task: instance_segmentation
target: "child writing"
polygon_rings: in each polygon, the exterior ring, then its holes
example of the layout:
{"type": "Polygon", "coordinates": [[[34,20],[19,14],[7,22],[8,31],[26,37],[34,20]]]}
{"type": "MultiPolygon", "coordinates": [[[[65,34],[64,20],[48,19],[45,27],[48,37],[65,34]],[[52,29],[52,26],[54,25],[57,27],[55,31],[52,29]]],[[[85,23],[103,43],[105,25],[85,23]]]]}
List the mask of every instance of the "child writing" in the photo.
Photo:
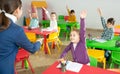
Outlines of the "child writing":
{"type": "MultiPolygon", "coordinates": [[[[102,25],[104,30],[103,31],[103,32],[100,38],[106,40],[111,40],[114,36],[114,25],[115,21],[114,18],[108,18],[107,23],[106,23],[104,18],[103,18],[101,9],[99,8],[98,7],[98,12],[101,18],[102,25]]],[[[110,51],[107,50],[105,53],[106,60],[108,60],[110,55],[110,51]]]]}
{"type": "Polygon", "coordinates": [[[69,16],[68,17],[68,22],[78,22],[76,20],[75,11],[74,10],[70,10],[67,5],[66,8],[69,16]]]}
{"type": "Polygon", "coordinates": [[[32,29],[40,27],[39,26],[39,21],[38,17],[37,8],[35,6],[31,5],[31,12],[29,9],[29,15],[31,20],[30,21],[29,28],[32,29]]]}
{"type": "Polygon", "coordinates": [[[23,28],[17,25],[16,22],[20,17],[22,14],[22,4],[21,0],[0,0],[0,74],[15,74],[14,69],[15,60],[17,52],[18,52],[18,48],[21,47],[28,51],[32,53],[34,53],[38,50],[40,49],[41,41],[38,41],[33,44],[29,41],[24,32],[23,28]]]}
{"type": "Polygon", "coordinates": [[[55,12],[51,12],[51,14],[49,14],[49,13],[43,6],[42,8],[46,11],[44,12],[48,15],[47,16],[50,20],[50,27],[43,29],[41,30],[44,31],[58,31],[57,20],[57,16],[55,12]]]}
{"type": "Polygon", "coordinates": [[[86,42],[85,38],[86,40],[85,36],[86,32],[85,27],[85,18],[87,14],[86,11],[82,11],[80,14],[80,19],[81,21],[80,26],[81,24],[80,29],[81,30],[74,29],[71,31],[70,36],[70,40],[71,42],[70,43],[64,50],[60,57],[61,59],[58,60],[62,61],[64,57],[67,53],[70,49],[71,50],[74,63],[75,62],[77,62],[83,64],[89,64],[90,60],[89,62],[89,58],[86,50],[86,42]]]}

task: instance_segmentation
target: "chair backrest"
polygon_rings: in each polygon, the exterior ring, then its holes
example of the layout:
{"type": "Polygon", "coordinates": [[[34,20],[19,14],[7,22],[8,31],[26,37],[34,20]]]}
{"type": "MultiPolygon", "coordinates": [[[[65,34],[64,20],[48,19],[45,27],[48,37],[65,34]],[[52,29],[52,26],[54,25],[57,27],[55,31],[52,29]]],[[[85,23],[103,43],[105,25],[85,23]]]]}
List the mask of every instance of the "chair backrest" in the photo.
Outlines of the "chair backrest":
{"type": "Polygon", "coordinates": [[[18,51],[18,52],[16,56],[16,60],[14,61],[18,62],[24,59],[29,57],[30,55],[30,53],[22,48],[21,47],[18,51]]]}
{"type": "Polygon", "coordinates": [[[113,60],[119,61],[119,65],[120,63],[120,52],[118,51],[112,51],[112,55],[111,56],[113,60]]]}
{"type": "Polygon", "coordinates": [[[48,38],[49,40],[54,39],[59,37],[60,29],[60,27],[58,27],[58,31],[56,32],[54,32],[48,35],[50,36],[48,38]]]}
{"type": "Polygon", "coordinates": [[[104,55],[105,51],[103,50],[91,49],[87,49],[87,51],[88,55],[93,57],[96,58],[104,58],[104,55]]]}
{"type": "Polygon", "coordinates": [[[68,21],[69,16],[64,16],[64,20],[67,21],[68,21]]]}
{"type": "Polygon", "coordinates": [[[97,59],[91,56],[89,56],[90,62],[90,66],[92,66],[97,67],[97,59]]]}
{"type": "Polygon", "coordinates": [[[30,41],[30,42],[34,42],[32,43],[36,42],[36,38],[37,40],[36,35],[37,34],[29,32],[25,32],[25,33],[27,37],[30,41]]]}
{"type": "Polygon", "coordinates": [[[113,27],[115,28],[120,28],[120,24],[118,24],[113,27]]]}
{"type": "Polygon", "coordinates": [[[29,26],[30,22],[30,18],[29,17],[25,17],[26,26],[29,26]]]}
{"type": "Polygon", "coordinates": [[[58,18],[58,20],[64,20],[64,15],[59,15],[58,18]]]}

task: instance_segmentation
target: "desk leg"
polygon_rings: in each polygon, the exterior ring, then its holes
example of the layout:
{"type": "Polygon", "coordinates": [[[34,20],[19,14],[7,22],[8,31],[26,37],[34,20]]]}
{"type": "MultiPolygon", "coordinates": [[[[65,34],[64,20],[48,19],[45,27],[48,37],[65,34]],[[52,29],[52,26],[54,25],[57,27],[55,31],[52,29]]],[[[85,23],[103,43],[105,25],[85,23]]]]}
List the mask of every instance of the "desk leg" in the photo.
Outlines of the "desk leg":
{"type": "Polygon", "coordinates": [[[51,54],[50,51],[49,47],[48,46],[47,40],[47,36],[44,36],[44,48],[45,54],[51,54]]]}

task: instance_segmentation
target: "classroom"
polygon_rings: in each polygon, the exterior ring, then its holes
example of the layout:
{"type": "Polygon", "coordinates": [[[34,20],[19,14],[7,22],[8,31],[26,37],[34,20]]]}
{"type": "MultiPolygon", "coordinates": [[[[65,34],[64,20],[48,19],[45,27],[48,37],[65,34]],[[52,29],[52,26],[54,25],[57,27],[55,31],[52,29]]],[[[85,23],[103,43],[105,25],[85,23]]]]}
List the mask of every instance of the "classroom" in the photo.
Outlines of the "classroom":
{"type": "Polygon", "coordinates": [[[87,0],[89,1],[83,0],[8,0],[0,0],[0,74],[120,74],[120,20],[119,13],[120,13],[119,6],[120,8],[119,0],[87,0]]]}

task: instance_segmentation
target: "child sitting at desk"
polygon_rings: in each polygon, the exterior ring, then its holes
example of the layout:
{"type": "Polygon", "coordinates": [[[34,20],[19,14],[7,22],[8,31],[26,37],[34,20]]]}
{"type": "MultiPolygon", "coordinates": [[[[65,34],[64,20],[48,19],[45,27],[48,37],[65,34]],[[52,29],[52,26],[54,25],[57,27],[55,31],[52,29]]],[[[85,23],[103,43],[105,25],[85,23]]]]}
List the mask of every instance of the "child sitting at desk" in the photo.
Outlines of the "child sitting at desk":
{"type": "Polygon", "coordinates": [[[101,34],[101,38],[107,40],[111,40],[114,36],[114,25],[115,21],[114,18],[108,18],[107,23],[105,21],[104,17],[102,16],[102,12],[100,8],[98,8],[98,12],[101,18],[102,25],[104,30],[103,31],[102,36],[101,34]]]}
{"type": "Polygon", "coordinates": [[[30,11],[29,9],[29,16],[31,20],[30,21],[29,28],[32,29],[40,27],[39,26],[39,21],[38,17],[37,8],[35,6],[31,5],[32,10],[30,11]]]}
{"type": "Polygon", "coordinates": [[[75,11],[74,10],[70,10],[67,5],[66,8],[69,16],[68,17],[68,22],[78,22],[76,20],[75,11]]]}
{"type": "MultiPolygon", "coordinates": [[[[114,36],[114,25],[115,21],[114,18],[108,18],[107,23],[106,23],[104,18],[103,18],[101,9],[99,8],[98,7],[98,12],[101,18],[101,20],[103,28],[104,29],[102,34],[100,38],[106,40],[111,40],[114,36]]],[[[109,57],[110,51],[106,51],[105,56],[107,59],[109,57]]]]}
{"type": "Polygon", "coordinates": [[[50,27],[43,29],[41,30],[44,31],[58,31],[57,20],[57,16],[55,12],[51,12],[51,14],[49,14],[49,13],[43,6],[42,8],[46,11],[44,12],[48,15],[47,16],[50,20],[50,27]]]}
{"type": "Polygon", "coordinates": [[[70,38],[71,42],[70,43],[64,50],[60,57],[62,59],[58,59],[61,61],[65,59],[63,59],[65,55],[66,55],[69,50],[71,50],[74,63],[75,62],[77,62],[83,64],[89,64],[90,60],[89,62],[89,58],[86,50],[86,40],[85,39],[86,35],[85,37],[86,32],[85,25],[85,19],[83,18],[85,18],[87,13],[85,12],[87,11],[82,11],[80,15],[81,21],[80,26],[81,24],[80,30],[74,29],[71,31],[70,38]]]}

